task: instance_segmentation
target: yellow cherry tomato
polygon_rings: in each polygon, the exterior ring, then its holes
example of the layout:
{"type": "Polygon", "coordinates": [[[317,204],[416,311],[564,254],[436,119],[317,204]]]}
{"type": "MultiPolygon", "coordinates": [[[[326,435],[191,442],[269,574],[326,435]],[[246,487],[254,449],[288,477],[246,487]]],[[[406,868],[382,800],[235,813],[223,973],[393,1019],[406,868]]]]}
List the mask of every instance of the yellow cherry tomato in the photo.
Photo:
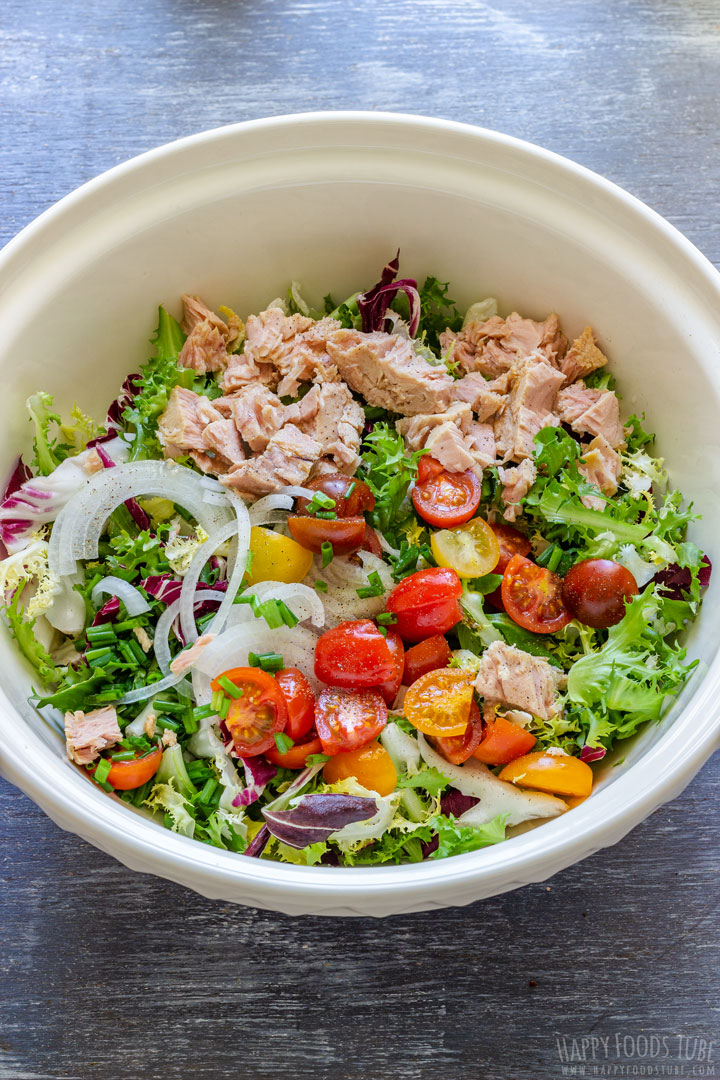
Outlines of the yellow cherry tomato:
{"type": "Polygon", "coordinates": [[[330,784],[353,776],[360,784],[382,796],[390,795],[397,787],[397,774],[390,755],[378,741],[375,740],[355,750],[336,754],[325,764],[323,771],[324,780],[330,784]]]}
{"type": "Polygon", "coordinates": [[[506,766],[499,775],[500,779],[521,786],[560,796],[575,798],[585,798],[591,793],[593,781],[593,773],[589,765],[576,757],[544,751],[537,751],[518,758],[506,766]]]}
{"type": "Polygon", "coordinates": [[[497,565],[500,557],[500,547],[494,532],[482,518],[475,518],[465,524],[452,529],[440,530],[431,535],[431,546],[434,557],[439,566],[455,570],[460,577],[469,578],[481,577],[493,571],[497,565]]]}
{"type": "Polygon", "coordinates": [[[310,570],[313,560],[313,554],[304,548],[291,538],[261,526],[256,526],[251,529],[250,550],[252,557],[250,572],[247,576],[250,585],[265,581],[280,581],[286,583],[301,582],[310,570]]]}
{"type": "Polygon", "coordinates": [[[406,692],[403,703],[403,712],[407,720],[418,730],[425,734],[438,737],[461,735],[467,730],[472,702],[474,673],[457,669],[446,668],[431,671],[415,680],[406,692]]]}

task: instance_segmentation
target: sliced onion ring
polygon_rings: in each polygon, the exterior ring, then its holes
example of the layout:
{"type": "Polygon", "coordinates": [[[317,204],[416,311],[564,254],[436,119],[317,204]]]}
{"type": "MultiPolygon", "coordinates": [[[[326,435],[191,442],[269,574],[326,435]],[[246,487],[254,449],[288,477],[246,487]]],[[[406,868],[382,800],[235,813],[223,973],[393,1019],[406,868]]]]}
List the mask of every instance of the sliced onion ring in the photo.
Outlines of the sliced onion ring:
{"type": "Polygon", "coordinates": [[[132,617],[148,612],[150,608],[149,603],[136,587],[123,579],[113,576],[107,576],[95,585],[91,593],[92,604],[97,604],[101,595],[117,596],[124,604],[127,614],[132,617]]]}

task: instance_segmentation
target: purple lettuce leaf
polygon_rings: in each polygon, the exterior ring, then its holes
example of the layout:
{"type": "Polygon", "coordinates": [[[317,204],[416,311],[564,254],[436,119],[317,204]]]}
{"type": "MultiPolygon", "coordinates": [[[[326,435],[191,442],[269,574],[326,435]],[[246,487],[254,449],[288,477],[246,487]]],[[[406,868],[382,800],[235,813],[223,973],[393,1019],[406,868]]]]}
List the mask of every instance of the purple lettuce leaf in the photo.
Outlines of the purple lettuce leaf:
{"type": "MultiPolygon", "coordinates": [[[[141,585],[144,591],[168,606],[180,598],[182,587],[182,579],[170,574],[152,575],[142,580],[141,585]]],[[[218,595],[217,601],[205,599],[194,604],[194,613],[196,620],[218,609],[223,595],[218,595]]],[[[219,581],[212,585],[201,582],[196,586],[196,591],[211,591],[223,594],[227,589],[228,581],[219,581]]],[[[173,630],[177,639],[182,645],[186,644],[178,618],[173,622],[173,630]]]]}
{"type": "Polygon", "coordinates": [[[264,824],[244,852],[245,856],[258,857],[261,855],[270,839],[271,835],[269,829],[264,824]]]}
{"type": "Polygon", "coordinates": [[[381,331],[392,332],[393,325],[392,320],[387,319],[387,313],[399,290],[403,290],[407,295],[410,309],[409,332],[412,337],[417,333],[420,317],[420,299],[416,280],[408,278],[396,280],[399,269],[399,249],[395,258],[386,264],[381,273],[380,281],[365,293],[358,296],[357,302],[362,321],[363,332],[381,331]]]}
{"type": "Polygon", "coordinates": [[[2,502],[12,495],[17,491],[29,480],[33,478],[32,470],[22,462],[22,456],[19,456],[14,467],[2,498],[2,502]]]}
{"type": "Polygon", "coordinates": [[[120,602],[117,596],[113,596],[108,599],[96,613],[91,626],[95,626],[109,622],[114,621],[118,614],[120,609],[120,602]]]}
{"type": "Polygon", "coordinates": [[[450,787],[441,795],[441,811],[443,815],[459,818],[461,814],[475,806],[480,801],[476,797],[464,795],[457,789],[450,787]]]}
{"type": "Polygon", "coordinates": [[[261,755],[243,759],[246,788],[237,795],[231,805],[247,807],[256,801],[261,796],[269,782],[273,779],[277,772],[276,768],[261,755]]]}
{"type": "Polygon", "coordinates": [[[586,745],[582,749],[580,755],[580,760],[587,763],[602,759],[606,753],[606,749],[602,747],[591,747],[586,745]]]}
{"type": "MultiPolygon", "coordinates": [[[[686,595],[690,588],[692,580],[692,574],[690,568],[682,568],[676,563],[669,566],[664,570],[658,572],[653,579],[654,583],[661,585],[659,595],[673,600],[682,601],[686,599],[686,595]]],[[[701,588],[707,588],[710,582],[712,570],[712,565],[708,556],[704,554],[698,572],[698,580],[701,588]]]]}
{"type": "Polygon", "coordinates": [[[116,433],[124,428],[122,417],[124,410],[129,406],[140,391],[133,383],[141,378],[140,373],[128,375],[123,383],[119,395],[111,404],[108,409],[106,424],[107,429],[116,433]]]}
{"type": "Polygon", "coordinates": [[[378,812],[375,799],[341,794],[309,794],[301,797],[296,806],[287,810],[264,809],[263,813],[268,829],[280,841],[292,847],[303,848],[315,843],[326,842],[329,837],[347,825],[373,817],[378,812]]]}

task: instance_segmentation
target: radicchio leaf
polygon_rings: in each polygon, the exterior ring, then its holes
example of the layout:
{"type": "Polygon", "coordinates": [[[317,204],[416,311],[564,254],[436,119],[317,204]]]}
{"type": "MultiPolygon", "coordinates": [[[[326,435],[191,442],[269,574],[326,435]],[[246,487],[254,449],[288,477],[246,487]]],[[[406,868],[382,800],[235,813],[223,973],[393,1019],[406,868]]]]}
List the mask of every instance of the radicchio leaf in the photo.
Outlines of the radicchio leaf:
{"type": "Polygon", "coordinates": [[[280,841],[292,847],[303,848],[313,844],[327,841],[330,836],[350,824],[374,817],[378,810],[376,801],[372,798],[332,793],[328,794],[313,794],[302,796],[293,808],[286,810],[263,809],[263,813],[268,829],[280,841]]]}
{"type": "Polygon", "coordinates": [[[25,483],[33,477],[32,470],[22,462],[22,456],[19,456],[14,467],[2,498],[3,501],[16,492],[25,483]]]}
{"type": "Polygon", "coordinates": [[[120,608],[120,602],[118,596],[111,596],[102,606],[97,612],[92,622],[92,626],[96,626],[102,624],[113,621],[119,612],[120,608]]]}
{"type": "Polygon", "coordinates": [[[441,796],[441,811],[443,815],[458,818],[466,811],[470,809],[478,803],[479,799],[473,796],[464,795],[457,789],[450,787],[441,796]]]}
{"type": "Polygon", "coordinates": [[[417,333],[420,317],[420,299],[416,280],[407,278],[395,280],[399,269],[399,249],[396,255],[382,270],[380,281],[372,288],[365,293],[358,296],[357,302],[362,321],[363,332],[381,331],[392,332],[393,322],[385,317],[398,291],[403,290],[407,295],[410,309],[409,332],[412,338],[417,333]]]}
{"type": "MultiPolygon", "coordinates": [[[[142,580],[141,585],[145,592],[167,605],[171,604],[180,598],[182,586],[182,580],[175,576],[168,574],[154,575],[142,580]]],[[[194,613],[196,620],[218,609],[223,596],[219,595],[217,601],[209,600],[198,602],[194,606],[194,613]]],[[[227,590],[228,581],[219,581],[212,585],[201,582],[196,586],[197,590],[217,592],[221,594],[227,590]]],[[[178,641],[184,646],[186,643],[180,627],[179,617],[173,622],[173,630],[178,641]]]]}
{"type": "Polygon", "coordinates": [[[606,749],[602,747],[591,747],[586,745],[582,749],[580,755],[580,760],[584,762],[588,763],[602,759],[606,753],[606,749]]]}
{"type": "Polygon", "coordinates": [[[277,772],[276,768],[261,755],[243,759],[246,788],[234,798],[232,805],[247,807],[256,801],[261,796],[269,782],[273,779],[277,772]]]}
{"type": "MultiPolygon", "coordinates": [[[[659,595],[674,600],[681,601],[685,600],[692,581],[692,574],[690,568],[681,568],[676,562],[654,575],[653,582],[662,586],[659,591],[659,595]]],[[[698,580],[701,588],[707,588],[710,582],[712,567],[710,559],[704,554],[698,572],[698,580]]]]}
{"type": "Polygon", "coordinates": [[[244,855],[252,857],[260,857],[270,839],[271,835],[269,830],[265,824],[262,827],[245,850],[244,855]]]}
{"type": "Polygon", "coordinates": [[[133,384],[141,378],[140,373],[128,375],[123,383],[119,395],[111,404],[108,409],[106,424],[108,431],[118,432],[123,429],[122,415],[124,411],[132,402],[140,390],[133,384]]]}

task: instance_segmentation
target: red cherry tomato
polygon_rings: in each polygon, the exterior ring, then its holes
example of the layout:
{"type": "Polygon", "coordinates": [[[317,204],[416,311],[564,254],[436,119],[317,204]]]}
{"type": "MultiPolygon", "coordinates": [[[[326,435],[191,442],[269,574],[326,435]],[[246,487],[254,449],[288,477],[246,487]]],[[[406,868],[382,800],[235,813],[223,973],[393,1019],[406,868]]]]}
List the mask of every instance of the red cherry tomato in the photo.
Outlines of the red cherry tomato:
{"type": "Polygon", "coordinates": [[[285,732],[293,741],[298,742],[312,729],[314,722],[315,697],[310,684],[305,675],[298,668],[288,668],[280,671],[275,677],[276,681],[280,688],[286,703],[288,716],[285,732]]]}
{"type": "Polygon", "coordinates": [[[394,668],[392,677],[384,682],[376,688],[381,693],[388,707],[392,705],[402,684],[405,654],[402,640],[396,632],[388,629],[386,641],[393,660],[394,668]]]}
{"type": "Polygon", "coordinates": [[[350,688],[369,688],[378,686],[394,676],[396,665],[386,639],[369,619],[344,622],[321,635],[316,644],[314,669],[316,677],[328,685],[350,688]]]}
{"type": "MultiPolygon", "coordinates": [[[[285,729],[288,718],[288,711],[284,696],[275,678],[260,668],[250,667],[240,667],[222,673],[243,692],[241,697],[232,700],[225,722],[237,753],[241,758],[259,755],[275,745],[274,735],[285,729]]],[[[216,678],[211,684],[212,691],[224,690],[216,678]]]]}
{"type": "Polygon", "coordinates": [[[482,741],[473,752],[473,756],[484,763],[491,766],[504,765],[530,751],[536,743],[536,737],[518,725],[500,716],[496,716],[485,725],[482,741]]]}
{"type": "Polygon", "coordinates": [[[368,524],[365,525],[365,534],[361,549],[366,550],[379,557],[382,557],[383,550],[375,530],[368,524]]]}
{"type": "Polygon", "coordinates": [[[266,759],[276,766],[289,769],[305,769],[307,756],[323,753],[322,744],[317,734],[313,733],[312,737],[306,741],[296,745],[284,752],[280,752],[275,745],[265,752],[266,759]]]}
{"type": "Polygon", "coordinates": [[[417,642],[429,637],[447,632],[460,621],[461,613],[457,600],[462,594],[462,584],[455,570],[437,567],[419,571],[407,577],[392,590],[386,602],[386,610],[395,614],[398,618],[394,628],[405,641],[417,642]]]}
{"type": "Polygon", "coordinates": [[[470,711],[470,719],[465,733],[457,736],[429,737],[430,741],[438,751],[448,762],[458,765],[462,764],[471,757],[483,739],[483,719],[477,704],[473,701],[470,711]]]}
{"type": "MultiPolygon", "coordinates": [[[[500,548],[500,557],[493,572],[497,574],[503,574],[511,558],[515,555],[529,556],[531,549],[530,540],[518,530],[511,525],[499,523],[490,523],[490,527],[494,532],[500,548]]],[[[497,610],[503,610],[501,585],[492,592],[487,594],[486,598],[497,610]]]]}
{"type": "Polygon", "coordinates": [[[387,706],[378,692],[328,688],[320,692],[316,709],[316,725],[324,753],[329,755],[354,750],[370,742],[377,737],[387,723],[387,706]]]}
{"type": "Polygon", "coordinates": [[[639,593],[635,577],[623,566],[613,561],[604,559],[588,559],[575,564],[567,573],[563,581],[562,595],[565,606],[574,618],[586,625],[595,628],[608,628],[620,622],[624,615],[626,602],[639,593]]]}
{"type": "Polygon", "coordinates": [[[452,528],[468,521],[474,514],[480,503],[482,487],[481,482],[472,470],[461,473],[450,472],[443,469],[436,460],[425,455],[420,460],[418,468],[418,479],[412,494],[412,499],[416,512],[429,524],[441,528],[452,528]]]}
{"type": "Polygon", "coordinates": [[[322,550],[322,544],[328,542],[332,545],[333,553],[338,556],[352,553],[360,549],[364,541],[366,524],[364,517],[348,517],[329,520],[306,516],[290,515],[287,519],[288,528],[293,539],[300,545],[308,550],[318,553],[322,550]]]}
{"type": "Polygon", "coordinates": [[[572,617],[563,604],[562,593],[562,579],[556,574],[534,563],[520,555],[516,555],[511,558],[504,572],[501,586],[503,605],[508,615],[519,625],[530,631],[538,633],[554,633],[568,624],[572,617]]]}
{"type": "MultiPolygon", "coordinates": [[[[304,485],[309,489],[322,492],[335,500],[335,506],[331,508],[339,518],[355,517],[374,509],[375,499],[369,486],[361,480],[357,480],[340,473],[332,473],[313,478],[304,485]]],[[[297,501],[297,514],[305,516],[310,500],[301,496],[297,501]]]]}
{"type": "Polygon", "coordinates": [[[406,650],[404,667],[403,684],[409,686],[423,675],[431,671],[447,667],[452,655],[450,648],[444,636],[440,635],[434,635],[406,650]]]}
{"type": "MultiPolygon", "coordinates": [[[[124,791],[139,788],[154,776],[161,764],[163,749],[159,746],[133,760],[112,762],[106,780],[114,789],[124,791]]],[[[93,776],[99,761],[91,773],[93,776]]]]}

